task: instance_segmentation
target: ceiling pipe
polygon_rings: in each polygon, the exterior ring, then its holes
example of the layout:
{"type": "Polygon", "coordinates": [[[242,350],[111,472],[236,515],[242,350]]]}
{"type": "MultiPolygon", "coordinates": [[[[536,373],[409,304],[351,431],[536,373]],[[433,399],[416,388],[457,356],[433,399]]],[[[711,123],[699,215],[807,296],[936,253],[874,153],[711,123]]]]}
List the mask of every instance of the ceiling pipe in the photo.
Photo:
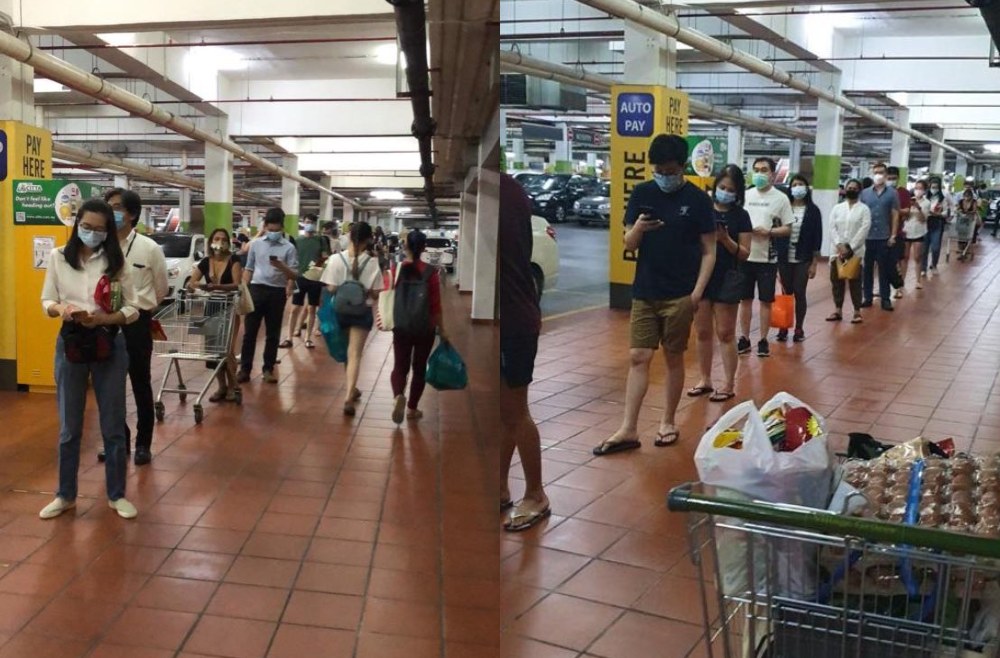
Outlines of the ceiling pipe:
{"type": "Polygon", "coordinates": [[[38,46],[37,49],[58,51],[71,50],[92,50],[125,48],[130,49],[159,48],[244,46],[249,45],[287,45],[291,44],[300,45],[340,43],[375,42],[393,42],[397,39],[393,36],[379,37],[327,38],[256,40],[235,40],[212,42],[176,42],[140,44],[125,44],[119,45],[107,44],[82,46],[73,44],[44,46],[38,46]]]}
{"type": "MultiPolygon", "coordinates": [[[[551,63],[510,51],[500,51],[501,68],[507,70],[549,79],[602,92],[609,92],[612,86],[621,83],[613,78],[586,72],[582,70],[551,63]]],[[[752,129],[771,134],[814,142],[815,135],[805,131],[787,127],[736,112],[718,109],[711,105],[694,99],[689,99],[689,108],[692,115],[700,118],[711,119],[752,129]]]]}
{"type": "Polygon", "coordinates": [[[406,77],[414,118],[412,125],[412,135],[417,138],[421,159],[420,174],[425,180],[425,194],[432,216],[436,213],[435,201],[433,149],[432,142],[437,126],[431,114],[429,75],[427,56],[427,27],[424,0],[386,0],[394,7],[397,29],[401,50],[406,59],[406,77]]]}
{"type": "Polygon", "coordinates": [[[836,94],[822,88],[814,86],[806,80],[795,78],[791,73],[748,53],[694,29],[684,27],[674,18],[643,6],[631,0],[577,0],[581,3],[609,14],[641,25],[675,39],[703,53],[717,57],[722,60],[818,99],[832,103],[871,122],[950,151],[972,162],[977,161],[975,157],[926,134],[890,120],[859,105],[842,94],[836,94]]]}
{"type": "Polygon", "coordinates": [[[303,186],[319,190],[355,207],[359,205],[356,201],[327,188],[300,174],[288,171],[244,149],[233,141],[218,134],[202,130],[192,123],[156,106],[146,99],[142,98],[53,56],[37,50],[29,42],[20,40],[8,32],[0,31],[0,52],[33,68],[43,76],[119,108],[139,117],[195,140],[217,146],[260,169],[275,175],[297,181],[303,186]]]}

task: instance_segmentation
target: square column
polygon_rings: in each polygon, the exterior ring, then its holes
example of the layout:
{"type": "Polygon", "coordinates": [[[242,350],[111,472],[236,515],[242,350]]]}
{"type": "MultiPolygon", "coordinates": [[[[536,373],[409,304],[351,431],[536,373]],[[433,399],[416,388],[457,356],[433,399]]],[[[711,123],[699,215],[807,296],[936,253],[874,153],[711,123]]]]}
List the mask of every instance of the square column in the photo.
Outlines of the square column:
{"type": "MultiPolygon", "coordinates": [[[[319,215],[318,219],[321,224],[331,222],[333,218],[334,197],[330,195],[321,193],[319,203],[319,215]]],[[[320,178],[320,183],[323,187],[328,189],[332,187],[332,176],[324,176],[320,178]]]]}
{"type": "MultiPolygon", "coordinates": [[[[179,208],[182,230],[189,231],[192,229],[192,219],[191,211],[192,190],[189,188],[181,188],[179,191],[179,208]]],[[[206,237],[217,227],[207,228],[207,217],[205,220],[206,226],[203,227],[203,231],[206,237]]],[[[231,222],[231,212],[230,214],[230,224],[231,222]]]]}
{"type": "MultiPolygon", "coordinates": [[[[908,165],[910,153],[910,139],[907,134],[897,131],[893,131],[892,136],[892,141],[890,163],[900,169],[900,185],[905,186],[908,174],[908,165]]],[[[904,126],[909,127],[909,110],[905,108],[901,108],[896,111],[896,122],[904,126]]]]}
{"type": "MultiPolygon", "coordinates": [[[[824,227],[824,235],[829,235],[829,219],[832,208],[839,202],[839,189],[843,136],[843,127],[842,123],[843,109],[836,105],[819,99],[817,111],[817,128],[813,174],[813,200],[820,209],[824,227]]],[[[836,93],[840,92],[841,83],[839,74],[827,75],[824,86],[836,93]]],[[[821,254],[828,255],[830,251],[829,239],[824,239],[821,254]]]]}
{"type": "MultiPolygon", "coordinates": [[[[931,146],[929,172],[931,174],[943,174],[945,169],[945,151],[942,147],[932,144],[931,146]]],[[[931,136],[939,140],[943,140],[943,130],[938,129],[931,132],[931,136]]]]}
{"type": "Polygon", "coordinates": [[[802,140],[795,138],[790,140],[789,151],[789,172],[793,175],[799,172],[801,168],[802,140]]]}
{"type": "MultiPolygon", "coordinates": [[[[204,228],[206,235],[211,233],[215,228],[222,228],[228,231],[232,232],[233,198],[233,156],[230,152],[211,144],[205,144],[205,155],[204,228]]],[[[228,134],[226,122],[223,118],[220,122],[224,135],[228,134]]]]}
{"type": "MultiPolygon", "coordinates": [[[[282,177],[282,200],[281,207],[285,214],[285,220],[284,229],[286,234],[293,237],[297,236],[299,231],[298,227],[300,199],[300,182],[282,177]]],[[[293,155],[282,156],[282,168],[292,172],[298,173],[298,157],[293,155]]]]}
{"type": "Polygon", "coordinates": [[[478,192],[476,201],[475,222],[475,237],[472,294],[472,320],[493,320],[496,316],[496,282],[498,255],[499,173],[497,169],[481,166],[479,172],[478,192]]]}
{"type": "Polygon", "coordinates": [[[676,41],[660,33],[627,20],[623,23],[625,28],[624,49],[624,71],[623,84],[642,84],[659,85],[675,88],[677,83],[676,41]]]}
{"type": "Polygon", "coordinates": [[[476,232],[476,217],[477,197],[475,191],[469,191],[467,187],[461,196],[461,202],[458,259],[458,283],[460,292],[471,293],[474,286],[474,268],[476,232]]]}
{"type": "Polygon", "coordinates": [[[727,129],[727,164],[737,164],[741,169],[744,168],[744,138],[742,126],[730,125],[727,129]]]}

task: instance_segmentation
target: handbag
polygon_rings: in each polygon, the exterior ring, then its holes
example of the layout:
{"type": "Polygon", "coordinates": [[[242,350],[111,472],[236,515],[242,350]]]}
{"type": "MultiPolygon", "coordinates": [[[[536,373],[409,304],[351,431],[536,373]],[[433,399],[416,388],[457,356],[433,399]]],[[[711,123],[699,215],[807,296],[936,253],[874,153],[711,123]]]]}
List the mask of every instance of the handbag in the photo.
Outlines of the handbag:
{"type": "Polygon", "coordinates": [[[329,353],[334,360],[340,363],[346,363],[347,357],[348,337],[341,328],[336,317],[335,306],[335,297],[325,287],[322,292],[321,302],[316,316],[320,323],[320,329],[329,353]]]}
{"type": "Polygon", "coordinates": [[[76,323],[65,322],[60,331],[60,335],[63,341],[64,351],[67,361],[77,364],[86,364],[106,361],[111,357],[114,347],[114,340],[118,331],[118,326],[98,326],[89,328],[76,323]]]}
{"type": "Polygon", "coordinates": [[[836,259],[836,265],[838,278],[842,280],[854,280],[860,277],[861,273],[861,259],[857,256],[853,256],[846,260],[836,259]]]}
{"type": "Polygon", "coordinates": [[[441,340],[438,346],[430,356],[428,360],[425,376],[425,380],[427,384],[438,390],[462,390],[468,385],[468,376],[465,364],[458,352],[449,342],[441,340]]]}
{"type": "Polygon", "coordinates": [[[720,303],[729,304],[737,304],[742,300],[744,284],[744,274],[736,267],[725,272],[723,280],[718,292],[716,301],[720,303]]]}
{"type": "Polygon", "coordinates": [[[398,279],[402,268],[396,268],[396,279],[388,278],[389,285],[380,293],[376,310],[376,325],[380,331],[392,331],[394,327],[395,283],[398,279]]]}
{"type": "Polygon", "coordinates": [[[248,286],[243,281],[239,285],[239,294],[236,307],[237,314],[242,315],[247,315],[254,312],[255,306],[248,286]]]}

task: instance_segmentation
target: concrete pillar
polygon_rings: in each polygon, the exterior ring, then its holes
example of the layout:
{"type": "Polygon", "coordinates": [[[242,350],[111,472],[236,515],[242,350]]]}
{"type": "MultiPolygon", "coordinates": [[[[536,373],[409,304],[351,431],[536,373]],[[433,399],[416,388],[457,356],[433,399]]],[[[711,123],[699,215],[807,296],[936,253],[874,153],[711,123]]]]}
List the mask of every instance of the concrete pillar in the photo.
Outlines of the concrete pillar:
{"type": "MultiPolygon", "coordinates": [[[[205,144],[205,155],[204,226],[207,235],[216,228],[221,228],[232,232],[233,196],[233,156],[230,152],[211,144],[205,144]]],[[[228,135],[226,118],[219,120],[221,134],[228,135]]]]}
{"type": "MultiPolygon", "coordinates": [[[[290,236],[297,236],[299,231],[298,227],[300,198],[300,182],[287,178],[282,178],[282,198],[281,207],[285,214],[285,233],[290,236]]],[[[284,155],[282,159],[282,168],[292,172],[298,173],[298,160],[296,155],[284,155]]]]}
{"type": "Polygon", "coordinates": [[[487,166],[481,166],[479,175],[478,192],[476,204],[475,225],[474,267],[472,293],[472,320],[493,320],[496,314],[496,280],[498,256],[499,171],[487,166]]]}
{"type": "Polygon", "coordinates": [[[507,156],[509,168],[515,170],[522,170],[527,168],[526,163],[524,149],[524,140],[520,138],[514,138],[512,141],[512,152],[507,156]]]}
{"type": "MultiPolygon", "coordinates": [[[[931,144],[929,171],[930,174],[943,174],[945,170],[945,149],[939,146],[931,144]]],[[[943,140],[943,130],[938,129],[931,132],[931,136],[939,140],[943,140]]]]}
{"type": "Polygon", "coordinates": [[[573,165],[571,157],[571,144],[569,138],[569,131],[566,124],[559,124],[562,134],[561,140],[556,142],[553,153],[553,170],[557,173],[572,173],[573,169],[573,165]]]}
{"type": "Polygon", "coordinates": [[[625,28],[624,49],[624,76],[622,80],[623,84],[644,84],[659,85],[676,88],[676,40],[627,20],[623,23],[625,28]]]}
{"type": "Polygon", "coordinates": [[[729,125],[727,131],[727,164],[735,164],[742,169],[745,165],[744,160],[744,148],[743,130],[742,126],[729,125]]]}
{"type": "MultiPolygon", "coordinates": [[[[192,208],[191,206],[192,192],[191,188],[182,188],[179,190],[180,194],[179,208],[182,230],[185,231],[191,230],[192,226],[192,208]]],[[[209,228],[203,225],[198,232],[203,232],[206,236],[217,227],[209,228]]],[[[205,221],[207,224],[207,217],[205,221]]]]}
{"type": "MultiPolygon", "coordinates": [[[[812,194],[813,200],[820,209],[824,225],[824,236],[829,234],[829,219],[832,208],[840,201],[838,194],[841,164],[843,137],[842,115],[844,110],[838,106],[823,100],[818,100],[817,129],[812,183],[813,189],[812,194]]],[[[828,88],[835,93],[840,93],[840,74],[828,74],[823,88],[828,88]]],[[[821,252],[827,256],[830,250],[829,239],[824,239],[821,252]]]]}
{"type": "MultiPolygon", "coordinates": [[[[910,138],[907,134],[897,131],[893,131],[892,136],[892,140],[890,164],[899,168],[900,172],[900,186],[905,187],[907,182],[909,157],[910,153],[910,138]]],[[[897,109],[895,118],[897,122],[906,127],[909,127],[909,110],[905,108],[897,109]]]]}
{"type": "Polygon", "coordinates": [[[115,174],[113,180],[113,187],[118,188],[129,189],[129,179],[127,175],[123,174],[115,174]]]}
{"type": "MultiPolygon", "coordinates": [[[[0,56],[0,117],[4,120],[13,120],[34,126],[40,126],[34,104],[34,77],[33,68],[25,65],[11,58],[4,56],[0,56]]],[[[0,12],[11,14],[5,11],[10,3],[0,1],[0,12]]]]}
{"type": "MultiPolygon", "coordinates": [[[[330,195],[320,193],[319,221],[321,224],[333,221],[333,214],[334,198],[330,195]]],[[[328,189],[332,187],[332,178],[329,176],[322,176],[319,183],[324,187],[328,189]]]]}
{"type": "Polygon", "coordinates": [[[477,197],[474,192],[464,191],[461,196],[459,243],[458,274],[459,290],[464,293],[471,293],[474,286],[474,253],[476,238],[476,217],[477,197]]]}
{"type": "Polygon", "coordinates": [[[955,176],[953,180],[953,191],[957,193],[962,191],[964,185],[964,181],[968,174],[968,163],[967,159],[961,156],[956,156],[955,172],[955,176]]]}
{"type": "Polygon", "coordinates": [[[789,151],[789,172],[794,175],[799,172],[801,167],[802,140],[795,138],[790,140],[789,151]]]}
{"type": "Polygon", "coordinates": [[[597,160],[598,160],[596,152],[587,152],[587,174],[591,176],[595,176],[597,171],[597,160]]]}

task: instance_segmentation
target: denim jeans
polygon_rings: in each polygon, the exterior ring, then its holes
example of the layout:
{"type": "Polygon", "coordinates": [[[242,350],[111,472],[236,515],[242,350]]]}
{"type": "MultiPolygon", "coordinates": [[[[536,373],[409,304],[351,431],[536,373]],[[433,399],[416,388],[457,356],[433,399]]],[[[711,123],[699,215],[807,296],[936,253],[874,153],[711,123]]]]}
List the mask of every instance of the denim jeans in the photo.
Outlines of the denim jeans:
{"type": "Polygon", "coordinates": [[[925,247],[922,254],[921,261],[921,272],[927,272],[929,259],[932,266],[937,269],[941,253],[944,228],[943,225],[936,228],[929,229],[925,237],[925,247]]]}
{"type": "Polygon", "coordinates": [[[125,496],[126,477],[126,377],[128,370],[128,355],[124,337],[120,331],[115,340],[111,357],[107,361],[85,364],[71,363],[66,358],[62,336],[57,339],[55,357],[55,374],[57,389],[57,400],[60,423],[59,444],[59,484],[57,496],[69,501],[75,500],[78,492],[78,473],[87,394],[88,379],[91,380],[97,402],[106,458],[105,465],[106,485],[108,500],[115,501],[125,496]]]}
{"type": "Polygon", "coordinates": [[[874,267],[877,263],[880,298],[883,304],[891,301],[889,281],[890,268],[896,268],[896,263],[893,258],[893,251],[888,244],[887,239],[867,240],[863,266],[864,300],[869,302],[873,299],[874,287],[874,267]]]}

